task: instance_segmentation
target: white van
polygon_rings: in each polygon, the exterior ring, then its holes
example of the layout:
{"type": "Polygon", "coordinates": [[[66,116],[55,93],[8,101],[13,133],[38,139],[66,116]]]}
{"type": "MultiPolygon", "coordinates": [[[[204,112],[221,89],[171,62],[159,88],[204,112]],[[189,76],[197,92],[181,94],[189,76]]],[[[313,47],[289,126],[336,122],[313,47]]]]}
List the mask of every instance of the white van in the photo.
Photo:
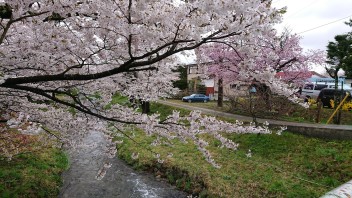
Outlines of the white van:
{"type": "MultiPolygon", "coordinates": [[[[343,89],[345,90],[349,90],[352,89],[351,86],[350,86],[347,84],[343,84],[343,89]]],[[[335,84],[331,85],[329,83],[328,88],[335,88],[335,84]]],[[[338,88],[339,89],[341,89],[342,87],[339,83],[338,88]]]]}
{"type": "Polygon", "coordinates": [[[328,88],[328,84],[320,84],[310,83],[306,83],[303,87],[301,97],[307,98],[311,98],[316,99],[318,96],[320,92],[323,88],[328,88]]]}

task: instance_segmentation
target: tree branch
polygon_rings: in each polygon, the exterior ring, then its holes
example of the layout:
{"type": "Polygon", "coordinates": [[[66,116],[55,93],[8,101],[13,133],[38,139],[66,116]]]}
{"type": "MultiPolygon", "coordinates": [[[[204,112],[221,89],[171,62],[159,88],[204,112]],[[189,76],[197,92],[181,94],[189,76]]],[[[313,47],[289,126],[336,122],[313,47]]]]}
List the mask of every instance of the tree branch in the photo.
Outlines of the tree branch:
{"type": "Polygon", "coordinates": [[[53,101],[66,106],[71,107],[83,113],[94,116],[98,118],[103,119],[108,121],[112,121],[117,122],[128,124],[142,124],[138,122],[133,122],[122,120],[117,119],[109,117],[104,116],[97,113],[95,113],[91,111],[87,108],[83,108],[74,104],[61,100],[58,98],[54,96],[52,96],[46,93],[45,91],[38,88],[29,87],[29,86],[14,85],[9,88],[26,91],[40,95],[53,101]]]}
{"type": "Polygon", "coordinates": [[[291,59],[282,64],[278,65],[278,68],[277,66],[275,70],[277,71],[275,72],[280,72],[282,69],[283,68],[287,65],[293,62],[297,61],[297,58],[295,57],[291,59]]]}

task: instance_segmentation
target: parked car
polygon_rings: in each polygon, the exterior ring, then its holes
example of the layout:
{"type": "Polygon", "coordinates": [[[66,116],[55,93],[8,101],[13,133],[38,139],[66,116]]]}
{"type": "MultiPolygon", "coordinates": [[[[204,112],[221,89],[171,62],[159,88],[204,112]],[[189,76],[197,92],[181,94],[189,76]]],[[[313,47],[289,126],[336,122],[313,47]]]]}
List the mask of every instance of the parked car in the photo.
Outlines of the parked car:
{"type": "Polygon", "coordinates": [[[329,88],[325,88],[321,90],[316,101],[321,100],[323,107],[325,107],[325,106],[330,108],[332,107],[330,101],[330,100],[334,100],[334,96],[336,92],[337,94],[338,95],[342,95],[343,99],[347,92],[349,95],[347,99],[347,101],[351,101],[352,97],[351,96],[351,92],[352,90],[337,90],[329,88]]]}
{"type": "Polygon", "coordinates": [[[211,99],[209,97],[203,94],[191,94],[193,95],[183,97],[182,100],[182,101],[187,102],[207,102],[211,99]]]}
{"type": "MultiPolygon", "coordinates": [[[[318,96],[321,90],[325,88],[335,88],[335,83],[323,83],[325,84],[319,83],[306,83],[303,87],[301,97],[305,98],[309,98],[316,99],[318,96]]],[[[345,84],[343,85],[343,89],[348,90],[352,89],[349,85],[345,84]]],[[[341,85],[340,86],[339,84],[338,89],[341,89],[341,85]]]]}
{"type": "MultiPolygon", "coordinates": [[[[352,89],[351,86],[350,86],[346,84],[344,84],[343,87],[343,89],[347,90],[351,90],[352,89]]],[[[335,84],[331,85],[329,84],[327,88],[335,88],[335,84]]],[[[339,89],[341,89],[341,85],[339,83],[338,88],[339,89]]]]}
{"type": "Polygon", "coordinates": [[[302,92],[301,96],[305,98],[311,98],[316,99],[318,96],[321,90],[328,87],[328,85],[326,84],[318,84],[310,83],[306,83],[303,88],[302,91],[302,92]]]}

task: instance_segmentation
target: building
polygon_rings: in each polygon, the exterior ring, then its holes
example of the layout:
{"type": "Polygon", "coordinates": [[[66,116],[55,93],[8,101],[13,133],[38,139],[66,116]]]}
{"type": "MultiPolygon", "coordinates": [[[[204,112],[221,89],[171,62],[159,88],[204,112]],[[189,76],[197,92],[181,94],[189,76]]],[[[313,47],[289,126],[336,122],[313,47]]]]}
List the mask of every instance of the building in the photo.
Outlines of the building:
{"type": "Polygon", "coordinates": [[[193,93],[199,92],[198,88],[197,90],[197,85],[204,85],[206,90],[202,90],[203,93],[212,98],[214,98],[215,90],[215,84],[214,79],[210,78],[208,78],[205,74],[207,69],[207,65],[210,65],[208,64],[201,64],[203,65],[197,64],[191,64],[187,65],[187,79],[189,87],[189,91],[193,93]]]}

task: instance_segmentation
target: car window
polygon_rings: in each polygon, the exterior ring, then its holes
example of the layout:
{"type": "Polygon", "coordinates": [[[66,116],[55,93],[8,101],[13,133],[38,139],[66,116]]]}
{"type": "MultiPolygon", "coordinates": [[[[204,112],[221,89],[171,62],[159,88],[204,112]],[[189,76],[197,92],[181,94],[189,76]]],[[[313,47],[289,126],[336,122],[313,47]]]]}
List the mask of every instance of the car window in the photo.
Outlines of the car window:
{"type": "Polygon", "coordinates": [[[320,84],[316,84],[314,88],[314,90],[322,90],[324,88],[328,87],[328,85],[320,84]]]}
{"type": "Polygon", "coordinates": [[[312,84],[308,84],[304,85],[304,88],[303,89],[313,90],[314,85],[312,84]]]}

